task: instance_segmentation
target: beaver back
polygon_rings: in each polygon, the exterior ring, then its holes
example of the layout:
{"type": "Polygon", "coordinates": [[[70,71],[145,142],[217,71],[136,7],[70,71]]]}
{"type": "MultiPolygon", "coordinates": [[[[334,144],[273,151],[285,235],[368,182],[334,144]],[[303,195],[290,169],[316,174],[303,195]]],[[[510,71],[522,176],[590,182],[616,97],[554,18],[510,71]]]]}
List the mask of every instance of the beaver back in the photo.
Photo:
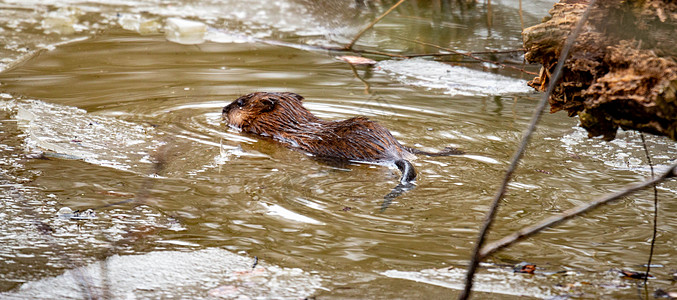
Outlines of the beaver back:
{"type": "Polygon", "coordinates": [[[320,123],[312,124],[301,130],[303,134],[284,132],[279,135],[281,140],[287,139],[300,148],[319,157],[334,158],[341,158],[350,160],[372,162],[392,161],[404,158],[409,158],[408,154],[387,129],[377,123],[362,117],[357,117],[340,121],[324,121],[320,123]]]}

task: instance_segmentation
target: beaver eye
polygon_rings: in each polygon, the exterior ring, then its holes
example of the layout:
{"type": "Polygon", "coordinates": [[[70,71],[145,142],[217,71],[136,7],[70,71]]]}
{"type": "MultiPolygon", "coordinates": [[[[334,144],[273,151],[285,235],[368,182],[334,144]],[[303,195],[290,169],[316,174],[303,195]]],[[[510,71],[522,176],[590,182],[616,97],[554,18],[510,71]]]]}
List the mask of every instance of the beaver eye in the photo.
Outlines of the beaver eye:
{"type": "Polygon", "coordinates": [[[244,99],[239,99],[236,103],[237,106],[240,107],[241,107],[245,106],[246,102],[244,99]]]}

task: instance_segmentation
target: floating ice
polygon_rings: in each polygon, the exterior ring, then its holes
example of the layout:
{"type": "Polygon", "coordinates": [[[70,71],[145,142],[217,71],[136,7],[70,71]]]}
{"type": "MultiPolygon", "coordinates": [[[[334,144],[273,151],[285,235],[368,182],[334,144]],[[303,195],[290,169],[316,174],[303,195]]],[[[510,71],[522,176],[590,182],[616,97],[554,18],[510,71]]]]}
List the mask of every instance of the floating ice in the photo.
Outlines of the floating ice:
{"type": "Polygon", "coordinates": [[[61,8],[57,10],[48,13],[42,21],[41,24],[46,33],[54,33],[66,35],[75,33],[78,28],[80,27],[76,26],[79,16],[82,13],[77,9],[73,9],[61,8]]]}
{"type": "MultiPolygon", "coordinates": [[[[572,158],[580,157],[584,157],[599,161],[610,168],[616,170],[628,170],[639,174],[650,175],[650,169],[645,159],[645,154],[641,139],[638,133],[634,131],[629,131],[619,130],[615,139],[609,142],[604,141],[598,138],[589,138],[587,132],[582,128],[577,126],[572,128],[572,132],[560,138],[563,147],[572,158]]],[[[646,135],[646,143],[649,150],[654,156],[652,160],[656,169],[656,172],[660,172],[674,162],[677,156],[677,149],[674,142],[666,137],[646,135]]]]}
{"type": "Polygon", "coordinates": [[[137,32],[143,35],[147,34],[151,34],[158,33],[160,28],[160,24],[156,18],[146,19],[139,15],[126,14],[121,16],[118,20],[118,22],[123,29],[137,32]]]}
{"type": "Polygon", "coordinates": [[[153,139],[154,128],[150,126],[137,124],[110,117],[92,115],[81,109],[74,107],[46,103],[38,100],[26,101],[4,101],[4,109],[16,110],[15,118],[19,121],[20,128],[27,133],[27,147],[36,148],[46,151],[45,155],[65,159],[77,159],[99,165],[125,170],[145,173],[149,166],[149,152],[157,148],[161,143],[153,139]]]}
{"type": "Polygon", "coordinates": [[[207,29],[207,25],[201,22],[177,18],[169,18],[166,20],[165,33],[167,40],[181,44],[200,44],[204,42],[207,29]]]}
{"type": "Polygon", "coordinates": [[[218,30],[210,28],[205,37],[205,39],[213,42],[220,43],[252,43],[256,41],[255,38],[242,33],[227,31],[229,30],[218,30]]]}
{"type": "Polygon", "coordinates": [[[419,58],[414,59],[398,60],[388,60],[379,62],[377,66],[386,73],[405,84],[424,87],[432,89],[440,89],[445,90],[445,94],[471,96],[498,95],[518,93],[527,93],[533,90],[526,85],[526,81],[475,70],[463,67],[453,66],[442,63],[419,58]]]}
{"type": "MultiPolygon", "coordinates": [[[[532,283],[531,277],[521,276],[507,276],[508,272],[505,273],[501,274],[501,272],[491,273],[480,273],[475,276],[473,290],[479,292],[486,292],[507,295],[523,296],[539,298],[545,298],[554,296],[553,291],[547,290],[549,285],[545,284],[546,289],[532,283]]],[[[457,290],[464,289],[465,269],[455,268],[442,268],[440,269],[427,269],[419,272],[411,271],[388,270],[380,274],[390,278],[395,278],[413,281],[457,290]]]]}
{"type": "Polygon", "coordinates": [[[149,298],[176,298],[197,299],[212,296],[233,299],[292,299],[310,296],[321,287],[321,279],[317,276],[297,268],[283,268],[262,262],[252,270],[254,259],[221,249],[212,248],[191,252],[167,251],[163,252],[153,252],[142,255],[112,256],[104,262],[97,262],[84,267],[70,270],[59,276],[28,282],[11,292],[0,293],[0,299],[67,299],[100,298],[104,297],[104,287],[110,295],[120,298],[138,299],[149,298]],[[104,286],[103,282],[107,282],[109,286],[104,286]]]}

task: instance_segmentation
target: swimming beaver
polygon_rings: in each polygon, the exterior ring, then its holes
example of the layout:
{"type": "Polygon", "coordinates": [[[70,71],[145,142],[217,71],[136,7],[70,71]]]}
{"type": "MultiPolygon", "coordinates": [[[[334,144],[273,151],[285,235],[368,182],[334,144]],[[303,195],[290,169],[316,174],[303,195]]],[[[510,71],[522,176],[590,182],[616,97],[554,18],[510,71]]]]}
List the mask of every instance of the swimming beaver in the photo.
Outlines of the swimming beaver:
{"type": "Polygon", "coordinates": [[[242,96],[223,108],[222,116],[229,126],[247,132],[273,138],[292,147],[299,148],[320,158],[336,159],[362,162],[385,163],[394,163],[402,173],[400,184],[408,184],[416,178],[416,172],[409,160],[415,158],[414,154],[443,155],[459,154],[456,149],[447,148],[448,152],[430,153],[402,146],[392,135],[388,130],[379,124],[362,117],[356,117],[340,121],[328,121],[317,118],[302,105],[303,97],[297,94],[285,92],[280,93],[256,92],[242,96]]]}

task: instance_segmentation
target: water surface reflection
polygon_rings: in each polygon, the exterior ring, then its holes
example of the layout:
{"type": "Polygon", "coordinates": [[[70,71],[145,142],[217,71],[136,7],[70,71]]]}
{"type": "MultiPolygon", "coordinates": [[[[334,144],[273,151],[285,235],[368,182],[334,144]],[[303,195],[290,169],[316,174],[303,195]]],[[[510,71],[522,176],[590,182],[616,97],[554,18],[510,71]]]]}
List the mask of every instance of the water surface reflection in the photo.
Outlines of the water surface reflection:
{"type": "MultiPolygon", "coordinates": [[[[401,79],[382,68],[357,68],[358,79],[349,66],[325,51],[311,51],[259,43],[206,43],[198,45],[181,45],[169,42],[163,36],[112,29],[83,41],[61,45],[1,74],[3,105],[3,176],[2,226],[4,246],[0,248],[3,291],[21,282],[52,275],[74,267],[46,241],[44,237],[25,226],[37,218],[55,230],[53,241],[77,265],[98,260],[113,244],[116,254],[138,254],[164,250],[193,250],[218,247],[260,258],[275,265],[315,271],[339,285],[352,284],[366,297],[381,297],[377,286],[384,281],[389,292],[406,290],[396,278],[413,278],[406,272],[465,264],[479,225],[496,186],[530,116],[536,93],[498,90],[449,95],[447,87],[436,88],[401,79]],[[249,136],[226,128],[220,121],[220,108],[240,95],[254,91],[293,91],[306,97],[305,105],[320,118],[343,119],[363,114],[385,125],[403,144],[430,150],[453,146],[466,150],[467,155],[452,157],[419,157],[414,164],[421,175],[416,188],[397,198],[384,213],[380,209],[383,198],[398,181],[398,172],[385,166],[357,164],[331,165],[265,139],[249,136]],[[143,192],[150,193],[145,202],[101,209],[94,220],[76,222],[55,218],[58,208],[83,209],[100,206],[143,192]],[[41,142],[53,141],[73,157],[48,156],[44,159],[27,159],[24,153],[41,142]],[[152,175],[152,152],[162,145],[168,149],[164,171],[152,175]],[[136,136],[138,142],[126,144],[114,132],[136,136]],[[33,119],[19,117],[19,108],[39,116],[33,119]],[[89,154],[115,163],[111,164],[85,158],[89,154]]],[[[557,113],[545,116],[498,216],[494,238],[647,176],[635,135],[622,133],[619,142],[588,141],[575,127],[576,121],[557,113]]],[[[644,193],[568,223],[496,255],[490,261],[499,265],[527,260],[551,269],[602,270],[618,267],[633,268],[643,263],[650,227],[642,222],[650,216],[649,193],[644,193]]],[[[466,49],[512,47],[520,43],[512,33],[520,26],[513,24],[486,35],[488,30],[458,31],[468,38],[448,37],[466,49]]],[[[664,285],[672,260],[675,221],[661,220],[657,263],[667,266],[656,271],[664,285]]],[[[362,45],[380,41],[381,34],[411,26],[410,22],[424,23],[417,15],[387,22],[362,45]]],[[[676,155],[673,142],[651,137],[650,147],[662,165],[676,155]]],[[[537,289],[530,296],[558,294],[555,280],[521,280],[521,284],[537,289]]],[[[525,77],[494,69],[504,83],[520,84],[525,77]]],[[[389,39],[378,46],[420,51],[389,39]]],[[[420,284],[416,289],[431,296],[440,294],[434,286],[420,284]]],[[[502,287],[511,272],[501,271],[499,278],[487,282],[502,287]]],[[[605,282],[617,280],[584,273],[581,278],[605,282]]],[[[252,31],[274,30],[262,25],[243,24],[252,31]]],[[[674,195],[675,184],[666,184],[661,193],[674,195]]],[[[628,295],[621,287],[607,292],[611,295],[628,295]]],[[[309,38],[296,27],[296,42],[309,38]]],[[[429,67],[426,62],[414,62],[410,69],[429,67]]],[[[667,215],[676,208],[666,201],[663,211],[667,215]]],[[[202,15],[206,24],[220,23],[202,15]]],[[[156,14],[170,14],[168,6],[156,14]]],[[[498,77],[487,76],[489,85],[498,77]]]]}

